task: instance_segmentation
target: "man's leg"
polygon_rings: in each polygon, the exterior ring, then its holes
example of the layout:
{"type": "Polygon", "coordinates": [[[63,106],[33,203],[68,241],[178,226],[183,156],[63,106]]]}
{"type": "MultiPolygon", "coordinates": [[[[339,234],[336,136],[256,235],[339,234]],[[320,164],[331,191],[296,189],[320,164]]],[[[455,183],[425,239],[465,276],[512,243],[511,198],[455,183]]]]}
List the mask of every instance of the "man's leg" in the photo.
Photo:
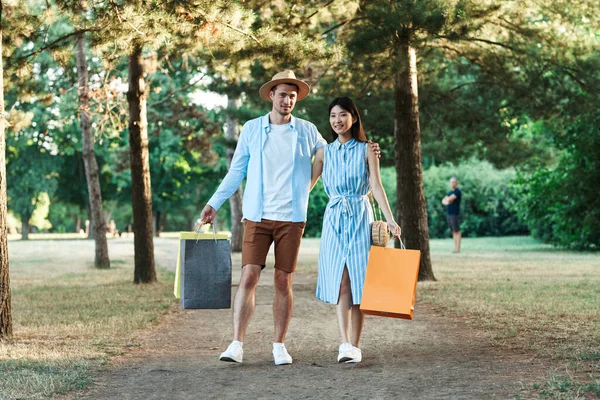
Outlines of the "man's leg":
{"type": "Polygon", "coordinates": [[[273,307],[275,334],[275,341],[273,344],[273,354],[275,365],[288,365],[292,363],[292,358],[285,347],[284,342],[291,316],[293,305],[292,280],[292,273],[283,271],[275,268],[274,280],[275,290],[276,292],[273,307]]]}
{"type": "Polygon", "coordinates": [[[273,308],[275,331],[275,342],[280,344],[284,342],[291,316],[293,305],[292,278],[292,273],[288,273],[278,269],[275,269],[274,279],[275,291],[275,296],[273,308]]]}
{"type": "Polygon", "coordinates": [[[243,342],[248,325],[255,308],[255,290],[260,277],[261,269],[261,265],[248,264],[243,267],[239,286],[234,299],[233,310],[234,340],[243,342]]]}
{"type": "Polygon", "coordinates": [[[460,232],[454,231],[452,232],[453,238],[454,248],[453,252],[455,253],[459,253],[460,251],[460,232]]]}
{"type": "Polygon", "coordinates": [[[275,343],[283,343],[287,330],[291,316],[293,305],[292,280],[292,275],[295,270],[305,223],[281,222],[277,222],[276,227],[273,233],[275,258],[275,272],[274,276],[275,296],[273,308],[275,329],[275,343]]]}
{"type": "Polygon", "coordinates": [[[236,292],[233,305],[233,313],[234,339],[225,352],[222,353],[219,358],[221,361],[236,362],[242,362],[243,358],[243,342],[248,325],[255,308],[255,290],[260,276],[261,266],[254,264],[246,264],[242,269],[242,274],[239,286],[236,292]]]}
{"type": "Polygon", "coordinates": [[[243,342],[248,325],[255,308],[255,290],[259,280],[262,267],[264,265],[269,248],[271,244],[272,240],[268,224],[260,223],[245,220],[244,241],[242,252],[242,273],[239,286],[236,292],[233,304],[233,313],[234,339],[225,352],[221,353],[220,360],[225,361],[242,362],[243,356],[243,342]]]}
{"type": "Polygon", "coordinates": [[[273,356],[276,365],[286,365],[292,363],[292,358],[287,351],[283,343],[285,339],[291,316],[293,306],[292,275],[295,270],[302,234],[304,229],[305,223],[301,222],[277,222],[273,235],[275,247],[275,272],[274,276],[275,296],[273,307],[275,335],[275,341],[273,344],[273,356]]]}

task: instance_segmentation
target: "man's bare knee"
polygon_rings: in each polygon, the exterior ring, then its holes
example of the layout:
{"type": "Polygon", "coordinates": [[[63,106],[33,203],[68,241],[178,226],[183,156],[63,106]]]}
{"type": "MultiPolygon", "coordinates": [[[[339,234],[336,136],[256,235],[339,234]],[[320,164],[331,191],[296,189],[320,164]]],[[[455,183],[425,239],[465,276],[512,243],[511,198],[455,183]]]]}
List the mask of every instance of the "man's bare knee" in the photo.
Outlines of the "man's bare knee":
{"type": "Polygon", "coordinates": [[[288,273],[277,269],[276,268],[274,278],[274,284],[277,291],[282,292],[286,292],[291,290],[292,284],[292,273],[288,273]]]}
{"type": "Polygon", "coordinates": [[[246,290],[253,290],[257,285],[260,277],[261,269],[262,269],[260,265],[248,264],[242,267],[242,274],[240,283],[240,287],[246,290]]]}

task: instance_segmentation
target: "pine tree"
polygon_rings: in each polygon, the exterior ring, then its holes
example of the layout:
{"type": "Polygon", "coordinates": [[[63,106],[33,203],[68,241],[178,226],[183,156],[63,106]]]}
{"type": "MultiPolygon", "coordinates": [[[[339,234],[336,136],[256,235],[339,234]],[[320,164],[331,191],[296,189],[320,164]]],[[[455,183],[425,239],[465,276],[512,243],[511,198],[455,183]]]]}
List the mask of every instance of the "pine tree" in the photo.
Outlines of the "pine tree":
{"type": "MultiPolygon", "coordinates": [[[[393,94],[395,164],[398,178],[396,215],[402,226],[408,247],[421,249],[423,254],[419,279],[434,279],[428,248],[427,216],[423,198],[419,84],[437,82],[439,91],[430,83],[427,95],[429,103],[436,102],[439,109],[454,107],[454,114],[440,110],[446,121],[438,119],[438,130],[456,131],[457,142],[472,146],[469,150],[473,154],[491,158],[501,165],[503,154],[515,153],[514,146],[520,142],[511,138],[513,121],[524,121],[524,112],[533,118],[551,115],[557,101],[555,97],[562,90],[548,92],[549,86],[559,87],[563,81],[589,82],[576,59],[583,49],[575,35],[556,34],[561,31],[578,32],[575,20],[585,18],[593,3],[585,0],[575,8],[565,3],[542,4],[534,1],[504,2],[459,0],[455,2],[402,0],[393,2],[378,0],[362,2],[357,12],[350,15],[343,24],[334,25],[328,33],[332,40],[348,44],[347,58],[335,79],[358,88],[361,95],[388,91],[393,94]],[[445,89],[440,79],[449,65],[466,75],[445,89]],[[454,106],[462,91],[476,107],[454,106]],[[476,108],[482,96],[491,115],[481,115],[476,108]],[[495,154],[485,154],[486,146],[499,151],[495,154]]],[[[440,141],[439,134],[428,138],[440,141]]],[[[463,104],[470,104],[467,100],[460,99],[463,104]]],[[[514,160],[520,159],[512,154],[514,160]]]]}
{"type": "Polygon", "coordinates": [[[7,208],[6,169],[6,145],[5,134],[7,122],[4,116],[5,109],[4,100],[4,81],[3,56],[4,22],[4,6],[2,1],[0,0],[0,338],[12,335],[12,321],[11,298],[8,251],[7,208]]]}

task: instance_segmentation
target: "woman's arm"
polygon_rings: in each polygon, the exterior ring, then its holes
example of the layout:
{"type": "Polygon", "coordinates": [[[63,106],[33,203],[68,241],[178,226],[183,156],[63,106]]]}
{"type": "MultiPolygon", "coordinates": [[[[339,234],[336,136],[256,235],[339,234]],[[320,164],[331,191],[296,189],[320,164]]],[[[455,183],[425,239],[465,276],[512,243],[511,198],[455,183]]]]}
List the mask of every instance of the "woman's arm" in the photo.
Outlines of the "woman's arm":
{"type": "Polygon", "coordinates": [[[312,172],[310,190],[312,190],[321,175],[323,170],[324,158],[324,147],[320,147],[316,152],[312,166],[312,172]]]}
{"type": "Polygon", "coordinates": [[[390,230],[394,236],[399,236],[401,232],[400,228],[394,219],[385,191],[382,185],[379,165],[379,159],[371,146],[368,146],[367,155],[367,160],[369,168],[369,182],[372,189],[373,195],[380,207],[388,224],[390,230]]]}

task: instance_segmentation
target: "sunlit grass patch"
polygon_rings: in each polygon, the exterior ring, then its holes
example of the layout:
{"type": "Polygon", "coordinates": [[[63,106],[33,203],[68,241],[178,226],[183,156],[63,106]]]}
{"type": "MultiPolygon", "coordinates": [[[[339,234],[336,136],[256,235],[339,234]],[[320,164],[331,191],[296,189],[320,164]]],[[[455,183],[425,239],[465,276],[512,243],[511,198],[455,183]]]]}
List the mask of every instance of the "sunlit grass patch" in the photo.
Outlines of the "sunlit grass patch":
{"type": "Polygon", "coordinates": [[[558,373],[552,372],[547,383],[539,386],[544,396],[564,396],[552,398],[580,398],[578,393],[594,393],[595,387],[600,376],[595,357],[600,357],[600,254],[557,250],[528,237],[511,237],[507,238],[491,238],[463,239],[463,246],[460,254],[452,254],[452,240],[431,240],[431,247],[433,267],[437,282],[423,282],[418,284],[416,313],[420,302],[434,304],[441,307],[450,315],[467,316],[487,332],[490,339],[501,346],[530,349],[556,365],[577,364],[578,368],[571,368],[572,375],[562,379],[558,373]]]}
{"type": "Polygon", "coordinates": [[[595,377],[590,375],[588,379],[582,380],[581,378],[575,379],[569,376],[553,374],[543,385],[537,385],[540,391],[540,397],[544,399],[563,399],[567,400],[600,398],[600,378],[597,374],[595,377]]]}
{"type": "Polygon", "coordinates": [[[0,392],[1,398],[18,399],[26,398],[31,399],[49,398],[56,394],[62,394],[74,390],[83,388],[91,383],[89,368],[93,365],[98,365],[98,361],[93,363],[89,362],[63,363],[31,361],[0,361],[0,392]]]}
{"type": "Polygon", "coordinates": [[[153,322],[175,302],[172,292],[174,273],[161,269],[157,270],[159,282],[151,285],[133,285],[133,257],[115,258],[111,269],[101,270],[92,267],[93,243],[81,241],[72,241],[46,242],[41,250],[38,242],[21,242],[9,243],[9,250],[15,255],[11,259],[12,306],[14,333],[12,338],[0,342],[0,398],[42,398],[80,388],[90,383],[90,367],[103,363],[109,355],[122,353],[124,345],[135,346],[132,334],[138,329],[146,327],[153,322]]]}

